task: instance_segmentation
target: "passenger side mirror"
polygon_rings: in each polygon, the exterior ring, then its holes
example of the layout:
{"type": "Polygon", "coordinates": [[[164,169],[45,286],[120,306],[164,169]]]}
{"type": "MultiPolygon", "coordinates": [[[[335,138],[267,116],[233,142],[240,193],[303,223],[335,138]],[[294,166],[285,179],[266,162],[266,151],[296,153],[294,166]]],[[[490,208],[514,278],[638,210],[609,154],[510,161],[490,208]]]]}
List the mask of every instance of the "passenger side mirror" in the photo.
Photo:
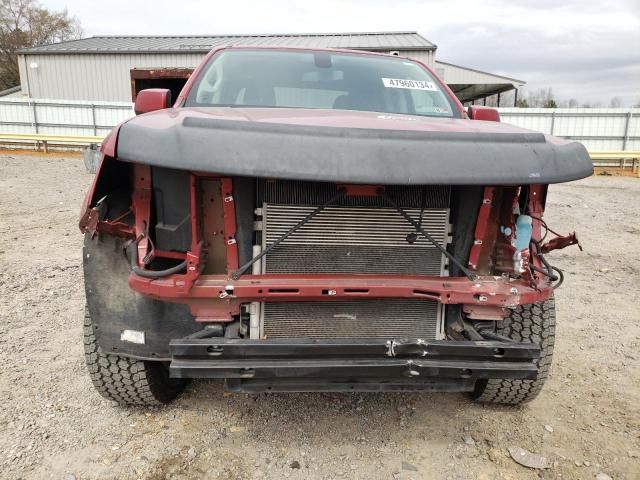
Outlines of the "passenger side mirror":
{"type": "Polygon", "coordinates": [[[488,107],[474,106],[473,105],[468,107],[468,117],[473,120],[477,120],[490,121],[500,122],[500,115],[497,109],[492,108],[488,107]]]}
{"type": "Polygon", "coordinates": [[[142,90],[137,94],[134,107],[135,114],[137,115],[163,109],[172,107],[172,99],[171,90],[155,88],[153,89],[148,89],[142,90]]]}

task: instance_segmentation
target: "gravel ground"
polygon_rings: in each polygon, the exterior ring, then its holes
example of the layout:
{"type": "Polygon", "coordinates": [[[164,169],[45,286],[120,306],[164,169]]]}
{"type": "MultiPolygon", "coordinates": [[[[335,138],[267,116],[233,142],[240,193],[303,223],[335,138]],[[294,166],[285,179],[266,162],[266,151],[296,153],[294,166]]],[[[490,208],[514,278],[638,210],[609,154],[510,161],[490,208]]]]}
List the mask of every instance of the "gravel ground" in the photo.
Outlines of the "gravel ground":
{"type": "Polygon", "coordinates": [[[457,394],[275,394],[250,396],[224,393],[219,382],[196,381],[176,403],[159,410],[129,410],[113,406],[93,390],[83,364],[82,341],[83,288],[80,264],[81,238],[76,226],[79,207],[90,180],[78,158],[0,154],[0,263],[4,271],[0,283],[0,478],[113,479],[269,478],[458,479],[601,478],[640,479],[640,221],[640,180],[620,177],[597,177],[551,188],[548,221],[553,229],[577,229],[585,251],[573,247],[552,255],[554,263],[567,271],[567,281],[557,294],[558,322],[557,348],[551,378],[538,400],[519,408],[480,406],[457,394]],[[507,449],[515,445],[545,456],[553,466],[546,470],[530,470],[512,461],[507,449]]]}

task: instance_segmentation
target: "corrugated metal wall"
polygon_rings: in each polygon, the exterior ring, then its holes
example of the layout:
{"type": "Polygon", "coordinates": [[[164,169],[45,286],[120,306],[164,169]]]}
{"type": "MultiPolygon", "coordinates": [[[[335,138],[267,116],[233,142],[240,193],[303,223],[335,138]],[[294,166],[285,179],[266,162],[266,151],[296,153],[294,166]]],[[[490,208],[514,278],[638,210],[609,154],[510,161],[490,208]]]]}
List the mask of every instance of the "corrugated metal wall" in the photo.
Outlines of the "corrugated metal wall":
{"type": "Polygon", "coordinates": [[[619,108],[558,108],[554,109],[540,108],[499,108],[501,116],[503,122],[569,139],[580,140],[589,150],[596,151],[619,150],[640,150],[640,108],[623,109],[619,108]]]}
{"type": "MultiPolygon", "coordinates": [[[[29,94],[33,98],[100,101],[131,101],[130,69],[135,68],[174,68],[178,67],[193,68],[199,64],[205,54],[199,53],[155,54],[91,54],[19,55],[19,62],[22,91],[29,94]]],[[[402,51],[403,55],[412,57],[433,67],[434,51],[402,51]]]]}
{"type": "Polygon", "coordinates": [[[433,50],[429,51],[422,50],[420,51],[403,51],[399,53],[403,56],[409,57],[420,61],[424,63],[429,67],[434,68],[435,53],[433,50]]]}
{"type": "Polygon", "coordinates": [[[21,70],[22,91],[30,93],[32,98],[102,101],[131,101],[130,69],[135,68],[166,68],[185,67],[192,68],[198,65],[205,54],[183,53],[185,54],[91,54],[22,55],[18,57],[21,70]]]}

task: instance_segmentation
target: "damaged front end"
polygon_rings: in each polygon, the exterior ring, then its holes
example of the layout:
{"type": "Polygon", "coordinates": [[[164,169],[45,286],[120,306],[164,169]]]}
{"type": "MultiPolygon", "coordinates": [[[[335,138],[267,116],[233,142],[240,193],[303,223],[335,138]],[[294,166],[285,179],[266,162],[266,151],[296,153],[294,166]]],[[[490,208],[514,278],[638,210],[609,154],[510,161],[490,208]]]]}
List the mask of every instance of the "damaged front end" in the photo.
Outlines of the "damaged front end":
{"type": "Polygon", "coordinates": [[[543,219],[547,185],[525,184],[518,186],[358,184],[238,177],[123,162],[106,153],[80,219],[80,229],[86,235],[84,261],[88,307],[98,328],[96,334],[104,352],[171,363],[172,376],[226,378],[234,390],[472,390],[476,381],[494,378],[533,378],[540,347],[499,336],[495,327],[516,307],[550,299],[563,274],[544,257],[549,252],[578,242],[574,234],[545,241],[550,231],[543,219]]]}

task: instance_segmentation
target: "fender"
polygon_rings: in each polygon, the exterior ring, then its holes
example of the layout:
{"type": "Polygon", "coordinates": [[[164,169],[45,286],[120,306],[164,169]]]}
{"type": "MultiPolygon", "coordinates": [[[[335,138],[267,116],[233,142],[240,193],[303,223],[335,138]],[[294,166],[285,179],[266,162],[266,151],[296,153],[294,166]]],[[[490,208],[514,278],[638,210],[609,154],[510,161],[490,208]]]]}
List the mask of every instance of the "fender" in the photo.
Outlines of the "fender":
{"type": "Polygon", "coordinates": [[[97,171],[81,206],[79,221],[79,228],[83,234],[86,230],[86,221],[90,210],[102,196],[99,194],[105,190],[104,179],[107,175],[103,173],[110,169],[117,155],[117,146],[120,129],[128,120],[126,120],[113,128],[105,138],[102,143],[100,148],[101,156],[97,171]]]}

